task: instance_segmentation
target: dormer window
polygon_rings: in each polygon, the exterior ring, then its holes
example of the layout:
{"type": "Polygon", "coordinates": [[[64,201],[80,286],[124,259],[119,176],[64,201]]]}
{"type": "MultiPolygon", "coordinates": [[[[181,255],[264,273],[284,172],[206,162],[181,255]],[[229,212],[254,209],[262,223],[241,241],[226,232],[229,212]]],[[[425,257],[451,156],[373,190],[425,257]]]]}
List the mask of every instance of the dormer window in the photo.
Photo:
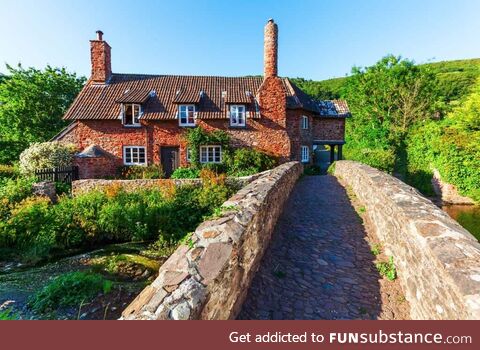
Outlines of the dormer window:
{"type": "Polygon", "coordinates": [[[187,127],[195,126],[195,105],[179,105],[178,109],[178,113],[179,125],[182,126],[189,126],[187,127]]]}
{"type": "Polygon", "coordinates": [[[123,112],[123,125],[126,126],[130,126],[130,127],[134,126],[136,127],[141,125],[139,120],[142,113],[142,110],[141,105],[137,104],[124,104],[122,108],[123,112]]]}
{"type": "Polygon", "coordinates": [[[245,111],[245,106],[243,105],[231,105],[230,108],[230,126],[235,127],[242,127],[246,126],[245,111]]]}

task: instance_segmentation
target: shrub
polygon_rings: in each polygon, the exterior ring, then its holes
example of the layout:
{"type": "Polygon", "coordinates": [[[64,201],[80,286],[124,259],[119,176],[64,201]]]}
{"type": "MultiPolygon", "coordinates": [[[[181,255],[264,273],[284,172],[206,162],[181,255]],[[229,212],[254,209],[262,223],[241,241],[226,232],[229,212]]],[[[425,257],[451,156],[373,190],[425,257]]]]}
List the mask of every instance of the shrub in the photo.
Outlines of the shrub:
{"type": "Polygon", "coordinates": [[[42,256],[48,253],[55,240],[53,233],[50,226],[51,221],[50,200],[44,197],[30,197],[17,204],[11,211],[11,216],[8,221],[0,226],[0,246],[7,247],[15,247],[28,252],[32,256],[42,256]]]}
{"type": "Polygon", "coordinates": [[[349,146],[351,147],[346,147],[344,153],[345,159],[353,160],[361,162],[378,169],[389,173],[393,172],[395,161],[395,153],[393,149],[371,148],[364,148],[349,146]]]}
{"type": "Polygon", "coordinates": [[[0,180],[0,220],[5,220],[8,216],[11,209],[18,203],[33,194],[32,186],[35,181],[35,178],[18,178],[16,179],[8,179],[0,180]]]}
{"type": "Polygon", "coordinates": [[[204,169],[199,173],[203,183],[199,196],[199,203],[202,207],[207,208],[211,210],[222,205],[229,197],[231,193],[229,189],[225,183],[226,178],[225,174],[218,175],[212,171],[208,169],[204,169]]]}
{"type": "Polygon", "coordinates": [[[42,143],[34,143],[20,154],[20,170],[22,174],[32,175],[36,170],[40,169],[61,167],[72,166],[73,156],[76,147],[72,145],[66,145],[59,142],[44,142],[42,143]]]}
{"type": "Polygon", "coordinates": [[[189,168],[184,168],[180,167],[175,170],[171,176],[171,178],[176,179],[186,179],[199,178],[200,170],[195,168],[187,167],[189,168]]]}
{"type": "Polygon", "coordinates": [[[273,168],[278,163],[276,158],[258,150],[249,148],[238,148],[231,154],[227,153],[223,158],[229,174],[237,176],[243,176],[250,175],[273,168]]]}
{"type": "Polygon", "coordinates": [[[165,177],[165,174],[161,165],[159,164],[154,164],[147,166],[125,166],[120,168],[120,177],[124,179],[130,180],[137,179],[161,179],[165,177]]]}
{"type": "Polygon", "coordinates": [[[0,180],[3,179],[12,179],[17,177],[17,170],[14,166],[8,165],[0,164],[0,180]]]}
{"type": "Polygon", "coordinates": [[[31,309],[39,313],[48,313],[53,312],[60,307],[77,306],[85,302],[89,302],[99,294],[102,293],[106,294],[111,290],[112,282],[103,278],[101,275],[88,272],[73,272],[58,276],[49,283],[29,300],[28,305],[31,309]]]}

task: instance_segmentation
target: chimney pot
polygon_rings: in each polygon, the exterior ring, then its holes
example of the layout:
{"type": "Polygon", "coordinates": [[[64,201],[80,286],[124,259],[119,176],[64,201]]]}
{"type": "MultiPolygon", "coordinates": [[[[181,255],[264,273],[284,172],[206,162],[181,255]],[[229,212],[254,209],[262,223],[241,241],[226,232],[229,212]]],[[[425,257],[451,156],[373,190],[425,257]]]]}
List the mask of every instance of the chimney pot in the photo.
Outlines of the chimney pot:
{"type": "Polygon", "coordinates": [[[99,41],[103,41],[103,34],[104,34],[101,30],[97,30],[96,32],[97,36],[97,40],[99,41]]]}

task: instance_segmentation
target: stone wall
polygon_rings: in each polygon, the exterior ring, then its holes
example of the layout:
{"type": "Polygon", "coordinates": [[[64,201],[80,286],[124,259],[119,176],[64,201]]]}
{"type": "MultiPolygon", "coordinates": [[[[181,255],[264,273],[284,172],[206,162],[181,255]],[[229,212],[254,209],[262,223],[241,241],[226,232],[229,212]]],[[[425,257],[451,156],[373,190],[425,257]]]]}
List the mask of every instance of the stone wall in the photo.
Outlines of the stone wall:
{"type": "MultiPolygon", "coordinates": [[[[148,179],[126,180],[115,180],[93,179],[84,179],[80,180],[72,181],[72,194],[75,196],[94,190],[104,191],[106,189],[113,186],[117,186],[128,192],[143,189],[148,189],[163,188],[172,184],[176,186],[189,185],[199,186],[203,180],[199,179],[148,179]]],[[[242,187],[262,176],[269,173],[270,170],[249,176],[226,178],[226,184],[242,187]]]]}
{"type": "Polygon", "coordinates": [[[411,307],[411,319],[480,319],[480,243],[456,222],[417,191],[394,177],[362,164],[350,161],[338,161],[335,167],[335,176],[342,178],[363,203],[380,239],[384,245],[388,254],[393,255],[399,278],[411,307]]]}
{"type": "Polygon", "coordinates": [[[239,191],[223,205],[225,211],[220,217],[202,223],[195,231],[189,243],[178,248],[174,253],[161,267],[157,279],[140,294],[123,312],[121,319],[234,319],[240,310],[254,275],[258,268],[265,250],[269,243],[275,224],[292,189],[304,169],[299,162],[288,162],[263,175],[239,191]]]}

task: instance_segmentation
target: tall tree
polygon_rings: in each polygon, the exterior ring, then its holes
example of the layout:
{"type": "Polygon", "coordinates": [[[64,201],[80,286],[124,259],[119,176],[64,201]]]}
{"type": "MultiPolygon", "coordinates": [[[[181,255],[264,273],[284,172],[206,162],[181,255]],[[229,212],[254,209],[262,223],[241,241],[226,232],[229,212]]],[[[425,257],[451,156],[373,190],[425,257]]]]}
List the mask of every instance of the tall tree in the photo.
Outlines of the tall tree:
{"type": "Polygon", "coordinates": [[[29,143],[47,141],[63,128],[67,124],[61,118],[86,81],[84,77],[79,77],[74,73],[67,72],[65,68],[55,68],[48,66],[43,70],[32,68],[25,69],[19,64],[16,68],[7,65],[8,74],[4,76],[0,84],[0,162],[10,162],[16,160],[21,150],[27,147],[29,143]]]}
{"type": "Polygon", "coordinates": [[[439,100],[436,76],[427,66],[416,66],[414,62],[390,55],[382,59],[373,66],[364,68],[354,67],[345,87],[344,94],[354,117],[347,124],[347,140],[350,144],[349,148],[357,148],[358,152],[363,148],[374,150],[388,150],[393,156],[397,163],[402,161],[402,154],[404,150],[404,140],[410,126],[420,120],[425,120],[432,117],[439,107],[439,100]]]}

